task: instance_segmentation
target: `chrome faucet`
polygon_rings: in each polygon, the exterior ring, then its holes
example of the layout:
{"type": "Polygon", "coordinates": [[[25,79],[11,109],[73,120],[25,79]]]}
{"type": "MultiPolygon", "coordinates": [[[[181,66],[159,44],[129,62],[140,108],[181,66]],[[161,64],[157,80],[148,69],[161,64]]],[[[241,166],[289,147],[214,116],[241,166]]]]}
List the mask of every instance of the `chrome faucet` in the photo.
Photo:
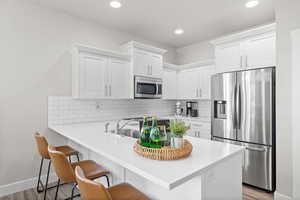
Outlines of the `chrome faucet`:
{"type": "Polygon", "coordinates": [[[119,131],[122,129],[131,122],[136,121],[136,119],[130,119],[126,120],[126,122],[121,126],[120,127],[120,122],[123,121],[124,121],[124,119],[122,120],[118,120],[116,126],[116,134],[119,134],[119,131]]]}
{"type": "Polygon", "coordinates": [[[105,133],[108,133],[108,128],[110,124],[108,121],[106,124],[105,122],[105,133]]]}

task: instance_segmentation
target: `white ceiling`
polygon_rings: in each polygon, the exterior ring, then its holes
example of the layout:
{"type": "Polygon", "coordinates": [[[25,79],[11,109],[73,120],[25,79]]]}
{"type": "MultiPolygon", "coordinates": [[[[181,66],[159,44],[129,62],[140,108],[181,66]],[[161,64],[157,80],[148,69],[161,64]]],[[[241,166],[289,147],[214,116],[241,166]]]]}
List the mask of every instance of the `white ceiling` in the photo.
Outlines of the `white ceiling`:
{"type": "Polygon", "coordinates": [[[275,18],[273,0],[260,0],[260,5],[251,9],[247,9],[244,5],[246,0],[122,0],[123,7],[119,9],[114,9],[109,6],[110,0],[35,0],[42,4],[68,13],[74,15],[82,17],[96,21],[100,24],[150,40],[158,42],[174,47],[180,47],[205,40],[212,39],[216,37],[245,29],[254,26],[271,22],[274,22],[275,18]],[[185,33],[180,36],[173,34],[174,29],[178,27],[184,28],[185,33]]]}

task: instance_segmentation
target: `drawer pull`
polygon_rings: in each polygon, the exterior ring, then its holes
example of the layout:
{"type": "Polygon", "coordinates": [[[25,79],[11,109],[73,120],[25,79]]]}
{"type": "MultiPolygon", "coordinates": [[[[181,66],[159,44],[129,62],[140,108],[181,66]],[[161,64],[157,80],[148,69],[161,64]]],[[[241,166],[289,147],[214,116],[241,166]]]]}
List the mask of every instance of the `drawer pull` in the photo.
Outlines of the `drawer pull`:
{"type": "Polygon", "coordinates": [[[264,152],[267,150],[264,148],[258,148],[250,147],[246,147],[247,150],[254,151],[264,152]]]}
{"type": "Polygon", "coordinates": [[[192,126],[201,127],[203,126],[200,124],[192,124],[192,126]]]}

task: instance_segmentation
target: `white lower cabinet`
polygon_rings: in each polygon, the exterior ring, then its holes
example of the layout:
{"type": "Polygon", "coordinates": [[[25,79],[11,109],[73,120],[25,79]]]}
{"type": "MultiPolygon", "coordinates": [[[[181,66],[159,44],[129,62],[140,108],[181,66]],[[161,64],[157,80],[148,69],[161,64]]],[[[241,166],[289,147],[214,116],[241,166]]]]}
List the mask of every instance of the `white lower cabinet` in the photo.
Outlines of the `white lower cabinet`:
{"type": "Polygon", "coordinates": [[[189,126],[190,126],[190,128],[187,133],[187,135],[194,137],[198,137],[199,138],[211,140],[211,130],[210,123],[206,122],[203,122],[195,120],[191,121],[192,120],[184,120],[185,124],[189,126]]]}

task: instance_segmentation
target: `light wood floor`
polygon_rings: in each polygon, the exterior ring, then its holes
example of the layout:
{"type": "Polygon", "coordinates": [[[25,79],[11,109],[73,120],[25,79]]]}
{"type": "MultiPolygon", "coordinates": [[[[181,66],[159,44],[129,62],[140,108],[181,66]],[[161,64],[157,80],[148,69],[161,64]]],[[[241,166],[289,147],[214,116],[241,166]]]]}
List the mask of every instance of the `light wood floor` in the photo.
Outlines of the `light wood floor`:
{"type": "MultiPolygon", "coordinates": [[[[251,187],[245,186],[243,186],[243,200],[273,200],[273,194],[258,190],[251,187]]],[[[43,200],[43,194],[38,194],[35,189],[31,189],[25,191],[16,193],[5,197],[0,198],[0,200],[43,200]]],[[[62,200],[68,198],[70,194],[71,190],[71,185],[63,185],[65,186],[61,186],[58,194],[59,200],[62,200]]],[[[47,200],[53,200],[54,198],[55,193],[55,189],[52,189],[47,191],[47,200]]],[[[74,199],[79,200],[79,196],[78,198],[74,198],[74,199]]]]}

